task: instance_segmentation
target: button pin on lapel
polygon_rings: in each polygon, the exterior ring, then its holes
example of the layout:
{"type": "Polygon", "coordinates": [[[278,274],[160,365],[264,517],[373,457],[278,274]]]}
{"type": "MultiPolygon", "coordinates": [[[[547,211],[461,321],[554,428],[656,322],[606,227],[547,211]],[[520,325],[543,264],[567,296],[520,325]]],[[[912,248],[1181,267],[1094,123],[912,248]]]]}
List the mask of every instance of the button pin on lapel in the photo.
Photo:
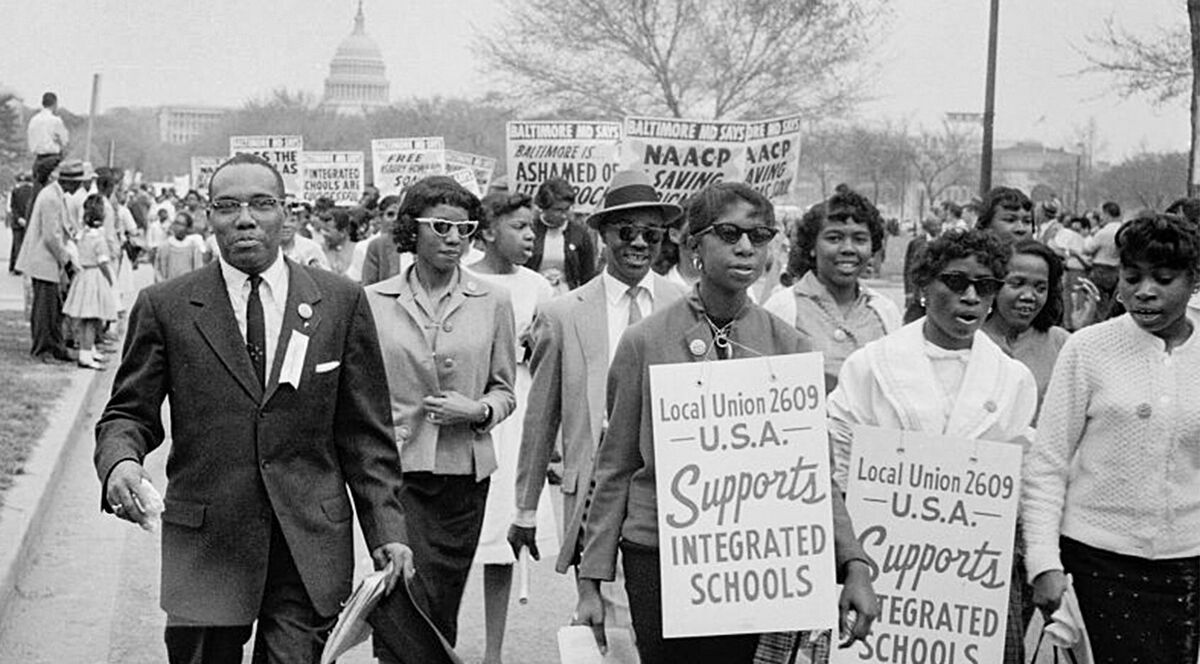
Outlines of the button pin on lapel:
{"type": "Polygon", "coordinates": [[[473,281],[469,281],[466,285],[466,290],[471,293],[475,293],[478,288],[477,284],[473,281]]]}
{"type": "Polygon", "coordinates": [[[696,357],[704,356],[708,350],[707,345],[702,339],[693,339],[689,344],[689,352],[696,357]]]}
{"type": "Polygon", "coordinates": [[[313,315],[313,308],[307,303],[299,303],[297,311],[299,316],[304,322],[304,326],[308,325],[309,320],[313,315]]]}
{"type": "Polygon", "coordinates": [[[996,412],[997,408],[997,404],[993,401],[989,400],[984,403],[984,408],[987,412],[992,413],[996,412]]]}

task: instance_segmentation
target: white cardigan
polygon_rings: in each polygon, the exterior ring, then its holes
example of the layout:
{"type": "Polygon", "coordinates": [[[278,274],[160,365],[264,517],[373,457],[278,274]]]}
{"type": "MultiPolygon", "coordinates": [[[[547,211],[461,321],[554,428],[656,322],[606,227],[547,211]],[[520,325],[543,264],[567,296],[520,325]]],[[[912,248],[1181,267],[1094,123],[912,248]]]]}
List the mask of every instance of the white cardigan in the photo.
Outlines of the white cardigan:
{"type": "Polygon", "coordinates": [[[950,417],[942,424],[946,407],[931,362],[925,353],[924,322],[922,318],[881,339],[872,342],[850,356],[842,367],[837,387],[828,399],[831,441],[835,479],[842,488],[846,486],[852,442],[851,425],[858,424],[898,430],[917,431],[1004,442],[1033,437],[1030,425],[1037,408],[1036,382],[1027,367],[1009,357],[982,331],[975,333],[965,374],[958,394],[950,409],[950,417]]]}
{"type": "Polygon", "coordinates": [[[1147,559],[1200,556],[1200,319],[1189,313],[1196,330],[1187,341],[1167,354],[1163,340],[1141,329],[1127,314],[1076,332],[1061,350],[1042,408],[1035,442],[1026,457],[1023,472],[1022,518],[1027,548],[1026,563],[1030,580],[1047,570],[1063,569],[1059,554],[1059,534],[1097,548],[1147,559]]]}

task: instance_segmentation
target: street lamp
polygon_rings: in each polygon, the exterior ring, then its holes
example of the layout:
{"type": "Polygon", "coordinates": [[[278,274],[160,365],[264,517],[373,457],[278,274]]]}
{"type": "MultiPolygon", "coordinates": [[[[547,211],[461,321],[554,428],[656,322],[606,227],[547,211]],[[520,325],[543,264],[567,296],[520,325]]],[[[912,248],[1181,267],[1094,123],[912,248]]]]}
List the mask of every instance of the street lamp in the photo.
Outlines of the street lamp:
{"type": "Polygon", "coordinates": [[[1077,150],[1075,162],[1074,197],[1073,209],[1075,214],[1079,215],[1079,209],[1082,162],[1084,147],[1082,143],[1077,143],[1075,146],[1077,150]]]}

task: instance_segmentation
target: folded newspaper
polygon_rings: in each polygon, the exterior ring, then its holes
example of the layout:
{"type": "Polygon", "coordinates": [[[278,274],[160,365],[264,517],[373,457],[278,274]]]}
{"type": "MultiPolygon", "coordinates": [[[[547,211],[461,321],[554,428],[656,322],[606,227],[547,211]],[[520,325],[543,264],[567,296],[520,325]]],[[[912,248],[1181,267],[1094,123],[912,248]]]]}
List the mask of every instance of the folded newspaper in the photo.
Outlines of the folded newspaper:
{"type": "Polygon", "coordinates": [[[328,638],[321,657],[321,664],[331,664],[341,655],[367,640],[373,630],[366,620],[384,595],[387,577],[391,569],[390,563],[387,568],[369,574],[360,581],[352,594],[345,603],[336,623],[328,638]]]}

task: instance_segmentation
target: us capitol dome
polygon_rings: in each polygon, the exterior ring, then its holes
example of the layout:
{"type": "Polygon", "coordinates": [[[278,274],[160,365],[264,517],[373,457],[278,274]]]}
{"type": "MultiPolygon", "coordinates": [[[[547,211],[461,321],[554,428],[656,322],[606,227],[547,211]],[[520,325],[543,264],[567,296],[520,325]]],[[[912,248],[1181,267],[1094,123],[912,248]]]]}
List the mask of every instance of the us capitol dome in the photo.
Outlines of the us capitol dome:
{"type": "Polygon", "coordinates": [[[389,95],[390,84],[386,76],[386,67],[378,45],[365,31],[365,18],[360,0],[353,31],[339,46],[330,64],[330,73],[326,79],[322,106],[346,113],[363,113],[388,106],[390,102],[389,95]]]}

